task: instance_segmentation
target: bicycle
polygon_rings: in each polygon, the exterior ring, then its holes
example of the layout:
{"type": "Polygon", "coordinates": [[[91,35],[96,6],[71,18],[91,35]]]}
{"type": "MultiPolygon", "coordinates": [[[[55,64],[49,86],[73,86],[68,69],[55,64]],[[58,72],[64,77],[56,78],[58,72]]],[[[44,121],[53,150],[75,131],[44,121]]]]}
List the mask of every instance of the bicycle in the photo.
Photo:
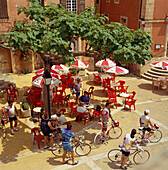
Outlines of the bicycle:
{"type": "MultiPolygon", "coordinates": [[[[88,155],[91,151],[91,147],[87,142],[86,144],[83,138],[82,140],[82,136],[80,136],[78,137],[81,142],[78,142],[74,140],[74,139],[70,141],[70,146],[71,144],[72,148],[75,148],[75,153],[79,156],[84,156],[88,155]]],[[[61,156],[63,153],[63,147],[61,141],[62,141],[60,137],[57,135],[59,134],[57,131],[55,138],[54,136],[54,141],[56,145],[55,147],[58,148],[54,151],[51,152],[56,156],[61,156]]],[[[70,156],[70,154],[66,154],[68,155],[69,158],[70,156]]]]}
{"type": "Polygon", "coordinates": [[[1,128],[1,136],[5,139],[7,134],[6,130],[6,126],[4,126],[8,123],[7,119],[5,119],[4,113],[5,115],[5,111],[6,110],[2,109],[2,114],[1,125],[0,130],[1,128]]]}
{"type": "MultiPolygon", "coordinates": [[[[150,153],[146,150],[141,150],[137,148],[134,148],[130,149],[134,152],[130,153],[130,154],[127,161],[129,160],[129,157],[133,155],[133,160],[137,165],[146,163],[149,159],[150,157],[150,153]]],[[[122,150],[120,149],[113,149],[109,151],[108,154],[108,159],[113,162],[120,163],[121,161],[122,154],[122,150]]],[[[122,148],[122,145],[119,145],[120,148],[122,148]]]]}
{"type": "MultiPolygon", "coordinates": [[[[122,134],[122,130],[119,126],[119,122],[115,120],[114,120],[110,123],[109,127],[110,125],[110,129],[106,132],[102,131],[102,132],[97,133],[94,139],[94,144],[96,147],[100,147],[102,144],[106,144],[109,142],[106,142],[110,139],[108,138],[115,139],[119,138],[122,134]]],[[[100,126],[103,127],[103,125],[100,126]]]]}
{"type": "MultiPolygon", "coordinates": [[[[156,143],[160,141],[162,137],[162,132],[159,130],[159,126],[155,124],[154,125],[155,128],[152,128],[152,129],[154,133],[153,135],[149,137],[149,141],[152,143],[156,143]]],[[[143,139],[142,140],[143,132],[143,127],[140,127],[139,130],[140,132],[136,134],[135,138],[136,138],[138,143],[144,143],[145,141],[146,136],[148,136],[149,132],[146,132],[146,133],[143,139]]]]}

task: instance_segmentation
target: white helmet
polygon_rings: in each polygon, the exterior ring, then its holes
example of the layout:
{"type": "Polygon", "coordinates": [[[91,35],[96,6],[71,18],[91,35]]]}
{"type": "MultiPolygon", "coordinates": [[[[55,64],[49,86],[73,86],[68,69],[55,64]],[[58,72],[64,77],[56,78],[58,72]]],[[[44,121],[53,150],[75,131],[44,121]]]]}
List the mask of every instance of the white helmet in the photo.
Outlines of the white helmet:
{"type": "Polygon", "coordinates": [[[145,110],[144,113],[146,115],[147,115],[151,112],[149,110],[145,110]]]}

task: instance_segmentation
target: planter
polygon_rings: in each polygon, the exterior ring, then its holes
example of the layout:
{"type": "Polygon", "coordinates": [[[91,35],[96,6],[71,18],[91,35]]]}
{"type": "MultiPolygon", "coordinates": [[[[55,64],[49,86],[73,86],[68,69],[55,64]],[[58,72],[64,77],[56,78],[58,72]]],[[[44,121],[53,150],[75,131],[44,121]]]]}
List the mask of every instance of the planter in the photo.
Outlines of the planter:
{"type": "Polygon", "coordinates": [[[30,106],[28,110],[23,110],[22,106],[22,102],[20,102],[20,108],[22,117],[26,118],[24,117],[30,117],[31,115],[31,111],[30,106]]]}

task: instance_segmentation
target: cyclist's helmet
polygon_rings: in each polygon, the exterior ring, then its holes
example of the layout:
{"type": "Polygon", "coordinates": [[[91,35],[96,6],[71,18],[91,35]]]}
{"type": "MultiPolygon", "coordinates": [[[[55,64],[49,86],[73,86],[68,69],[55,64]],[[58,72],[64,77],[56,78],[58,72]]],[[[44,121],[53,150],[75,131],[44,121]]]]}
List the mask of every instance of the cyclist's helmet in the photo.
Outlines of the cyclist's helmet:
{"type": "Polygon", "coordinates": [[[144,113],[144,115],[147,115],[151,112],[149,110],[145,110],[144,113]]]}

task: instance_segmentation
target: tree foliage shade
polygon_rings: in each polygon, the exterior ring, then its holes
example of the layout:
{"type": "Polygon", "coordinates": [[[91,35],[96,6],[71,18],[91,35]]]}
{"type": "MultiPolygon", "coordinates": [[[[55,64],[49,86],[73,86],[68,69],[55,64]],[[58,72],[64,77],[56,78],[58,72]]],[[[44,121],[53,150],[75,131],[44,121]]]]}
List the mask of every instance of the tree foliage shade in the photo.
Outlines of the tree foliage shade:
{"type": "Polygon", "coordinates": [[[42,7],[37,0],[30,0],[27,8],[23,6],[18,8],[18,16],[20,13],[24,13],[26,19],[22,21],[17,21],[14,26],[6,37],[9,46],[13,47],[17,50],[23,51],[29,49],[35,52],[38,52],[44,54],[48,54],[55,57],[56,60],[61,58],[60,62],[70,63],[74,58],[75,55],[79,55],[81,54],[87,56],[93,55],[94,56],[98,55],[101,58],[111,58],[114,60],[120,61],[127,64],[131,62],[141,64],[145,64],[145,60],[150,60],[153,55],[151,44],[151,36],[147,33],[141,30],[136,30],[136,31],[129,29],[121,24],[113,22],[106,24],[108,17],[103,15],[95,14],[95,8],[88,8],[86,9],[78,15],[73,12],[66,10],[63,6],[50,3],[49,5],[42,7]],[[78,51],[72,51],[71,46],[74,42],[78,38],[85,40],[86,44],[85,51],[82,53],[78,51]]]}

